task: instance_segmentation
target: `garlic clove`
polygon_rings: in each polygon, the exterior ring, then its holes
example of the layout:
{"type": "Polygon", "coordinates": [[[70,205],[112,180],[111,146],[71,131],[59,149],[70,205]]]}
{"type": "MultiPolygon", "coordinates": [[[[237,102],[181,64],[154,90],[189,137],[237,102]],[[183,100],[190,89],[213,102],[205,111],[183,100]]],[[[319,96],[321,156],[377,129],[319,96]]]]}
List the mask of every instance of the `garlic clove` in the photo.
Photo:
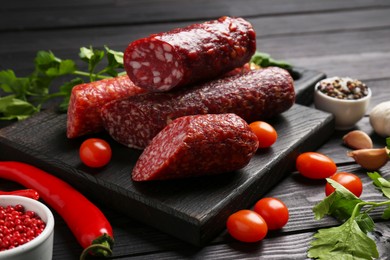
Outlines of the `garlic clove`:
{"type": "Polygon", "coordinates": [[[369,149],[373,148],[373,143],[369,135],[364,132],[360,130],[355,130],[350,132],[343,136],[343,141],[345,145],[353,149],[369,149]]]}
{"type": "Polygon", "coordinates": [[[386,164],[389,159],[388,153],[386,148],[380,148],[376,149],[363,149],[352,151],[347,153],[348,156],[353,158],[355,161],[357,163],[364,168],[368,170],[377,170],[379,169],[386,164]]]}

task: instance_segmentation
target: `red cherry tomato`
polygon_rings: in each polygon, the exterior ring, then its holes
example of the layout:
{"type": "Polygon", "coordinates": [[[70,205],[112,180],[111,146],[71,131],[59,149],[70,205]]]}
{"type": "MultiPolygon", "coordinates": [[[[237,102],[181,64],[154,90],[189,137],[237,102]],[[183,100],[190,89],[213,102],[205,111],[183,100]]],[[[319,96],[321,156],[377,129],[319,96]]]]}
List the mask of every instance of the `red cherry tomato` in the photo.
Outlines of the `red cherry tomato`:
{"type": "Polygon", "coordinates": [[[111,160],[112,152],[110,145],[104,140],[96,138],[91,138],[84,141],[80,147],[79,152],[80,158],[83,163],[88,166],[92,168],[98,168],[106,165],[111,160]]]}
{"type": "Polygon", "coordinates": [[[256,121],[249,124],[249,125],[252,130],[256,135],[258,139],[259,143],[259,148],[266,148],[272,146],[276,141],[278,136],[276,130],[269,124],[265,122],[261,121],[256,121]]]}
{"type": "Polygon", "coordinates": [[[273,230],[280,229],[287,224],[289,217],[289,212],[287,207],[280,199],[274,198],[269,197],[267,198],[262,198],[256,203],[254,207],[254,211],[261,215],[267,224],[269,230],[273,230]]]}
{"type": "Polygon", "coordinates": [[[263,218],[257,213],[253,211],[249,210],[241,210],[237,212],[230,215],[226,223],[229,234],[234,238],[240,241],[245,242],[256,242],[262,240],[266,235],[268,231],[267,225],[263,218]]]}
{"type": "MultiPolygon", "coordinates": [[[[355,196],[360,197],[361,193],[362,195],[363,187],[362,182],[360,178],[354,174],[346,172],[338,172],[329,178],[339,183],[352,192],[355,196]]],[[[325,187],[325,192],[327,197],[328,196],[335,191],[335,189],[331,184],[327,183],[325,187]]]]}
{"type": "Polygon", "coordinates": [[[337,171],[337,167],[333,160],[325,155],[315,152],[308,152],[300,154],[297,158],[296,163],[296,167],[299,172],[304,176],[308,178],[315,179],[322,179],[327,178],[333,175],[337,171]]]}

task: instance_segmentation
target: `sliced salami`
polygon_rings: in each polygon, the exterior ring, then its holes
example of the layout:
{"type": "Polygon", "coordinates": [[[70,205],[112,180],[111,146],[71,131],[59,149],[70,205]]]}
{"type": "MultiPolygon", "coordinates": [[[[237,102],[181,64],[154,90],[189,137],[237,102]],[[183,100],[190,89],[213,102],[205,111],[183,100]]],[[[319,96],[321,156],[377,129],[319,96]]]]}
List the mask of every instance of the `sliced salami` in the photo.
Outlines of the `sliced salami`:
{"type": "Polygon", "coordinates": [[[234,171],[242,168],[248,164],[258,147],[258,139],[244,120],[235,114],[208,114],[206,115],[197,115],[180,117],[174,120],[153,138],[150,144],[143,152],[139,158],[132,172],[132,179],[135,181],[145,181],[169,179],[184,178],[206,175],[217,174],[234,171]]]}
{"type": "Polygon", "coordinates": [[[241,18],[222,17],[217,20],[210,21],[199,24],[194,24],[184,28],[178,28],[171,31],[152,35],[149,37],[137,40],[129,44],[124,54],[124,66],[131,80],[137,85],[150,91],[154,91],[159,92],[214,78],[223,74],[235,68],[242,66],[250,60],[256,49],[256,35],[254,30],[249,22],[241,18]]]}
{"type": "Polygon", "coordinates": [[[131,96],[145,92],[145,90],[134,85],[134,84],[126,75],[114,78],[106,79],[89,83],[86,83],[75,86],[72,90],[67,115],[67,138],[73,138],[91,133],[95,133],[104,130],[102,120],[100,115],[100,111],[103,105],[110,101],[131,96]]]}
{"type": "Polygon", "coordinates": [[[114,139],[127,146],[143,150],[157,134],[168,124],[173,120],[181,116],[201,114],[213,114],[234,113],[241,117],[248,122],[269,118],[284,112],[294,104],[295,98],[293,80],[288,71],[275,67],[250,71],[245,73],[208,82],[200,85],[171,92],[160,93],[151,92],[108,103],[102,109],[102,117],[105,128],[114,139]]]}

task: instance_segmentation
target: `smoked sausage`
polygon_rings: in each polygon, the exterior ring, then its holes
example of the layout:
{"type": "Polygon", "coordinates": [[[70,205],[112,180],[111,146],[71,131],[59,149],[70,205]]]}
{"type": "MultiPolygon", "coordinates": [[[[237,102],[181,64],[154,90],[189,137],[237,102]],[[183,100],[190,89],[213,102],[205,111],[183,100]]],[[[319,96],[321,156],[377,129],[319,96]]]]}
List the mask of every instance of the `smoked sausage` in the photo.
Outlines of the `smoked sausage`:
{"type": "Polygon", "coordinates": [[[124,53],[124,66],[130,79],[137,85],[150,91],[160,92],[180,87],[189,85],[193,83],[213,79],[222,75],[225,73],[242,66],[250,60],[256,49],[256,35],[254,30],[249,22],[241,18],[225,17],[199,24],[194,24],[183,28],[179,28],[166,32],[152,35],[148,37],[137,40],[129,44],[124,53]]]}
{"type": "Polygon", "coordinates": [[[125,75],[114,78],[105,79],[98,81],[87,83],[85,83],[75,86],[72,90],[67,113],[67,138],[75,138],[86,134],[98,132],[104,130],[100,114],[101,107],[106,103],[115,99],[127,97],[145,92],[145,90],[138,87],[125,75]]]}
{"type": "Polygon", "coordinates": [[[264,68],[214,80],[192,87],[169,92],[150,92],[107,103],[101,110],[101,114],[104,127],[115,140],[131,148],[144,149],[157,134],[174,119],[187,115],[235,113],[248,122],[270,118],[287,110],[295,103],[295,91],[292,77],[286,70],[275,67],[264,68]]]}
{"type": "Polygon", "coordinates": [[[246,122],[238,116],[230,113],[231,114],[211,114],[186,116],[175,119],[154,137],[150,144],[143,152],[137,161],[132,173],[132,179],[135,181],[145,181],[184,178],[222,173],[234,171],[242,168],[248,164],[258,147],[258,141],[257,137],[246,122]]]}

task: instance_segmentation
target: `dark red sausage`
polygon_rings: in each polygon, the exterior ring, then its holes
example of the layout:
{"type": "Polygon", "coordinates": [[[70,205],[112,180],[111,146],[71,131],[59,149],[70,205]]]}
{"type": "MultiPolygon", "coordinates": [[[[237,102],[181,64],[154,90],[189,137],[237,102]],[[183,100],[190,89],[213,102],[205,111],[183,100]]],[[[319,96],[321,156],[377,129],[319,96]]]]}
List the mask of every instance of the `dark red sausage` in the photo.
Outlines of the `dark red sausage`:
{"type": "Polygon", "coordinates": [[[101,107],[108,102],[120,98],[128,97],[134,95],[145,92],[145,90],[134,85],[126,75],[114,78],[106,79],[89,83],[82,84],[75,86],[72,90],[67,115],[67,137],[72,138],[91,133],[95,133],[104,130],[100,114],[101,107]]]}
{"type": "Polygon", "coordinates": [[[186,116],[175,119],[167,126],[153,139],[148,147],[142,153],[133,169],[132,178],[135,181],[145,181],[167,179],[182,178],[223,173],[240,169],[247,165],[258,148],[258,139],[244,120],[235,114],[208,114],[206,115],[198,115],[186,116]]]}
{"type": "Polygon", "coordinates": [[[222,17],[217,20],[210,21],[200,24],[196,24],[183,28],[178,28],[171,31],[152,35],[149,37],[137,40],[131,43],[124,52],[124,66],[131,80],[137,85],[150,91],[160,92],[208,79],[212,79],[225,73],[235,68],[240,67],[250,60],[256,49],[256,34],[250,23],[241,18],[222,17]]]}
{"type": "Polygon", "coordinates": [[[241,117],[248,122],[269,118],[285,111],[291,107],[295,100],[295,94],[293,80],[288,72],[282,69],[276,67],[250,71],[246,73],[211,81],[200,85],[172,92],[158,93],[147,93],[108,103],[102,109],[102,117],[105,128],[114,139],[123,144],[133,148],[142,149],[146,147],[155,135],[174,119],[182,116],[200,114],[211,114],[234,113],[241,117]]]}

